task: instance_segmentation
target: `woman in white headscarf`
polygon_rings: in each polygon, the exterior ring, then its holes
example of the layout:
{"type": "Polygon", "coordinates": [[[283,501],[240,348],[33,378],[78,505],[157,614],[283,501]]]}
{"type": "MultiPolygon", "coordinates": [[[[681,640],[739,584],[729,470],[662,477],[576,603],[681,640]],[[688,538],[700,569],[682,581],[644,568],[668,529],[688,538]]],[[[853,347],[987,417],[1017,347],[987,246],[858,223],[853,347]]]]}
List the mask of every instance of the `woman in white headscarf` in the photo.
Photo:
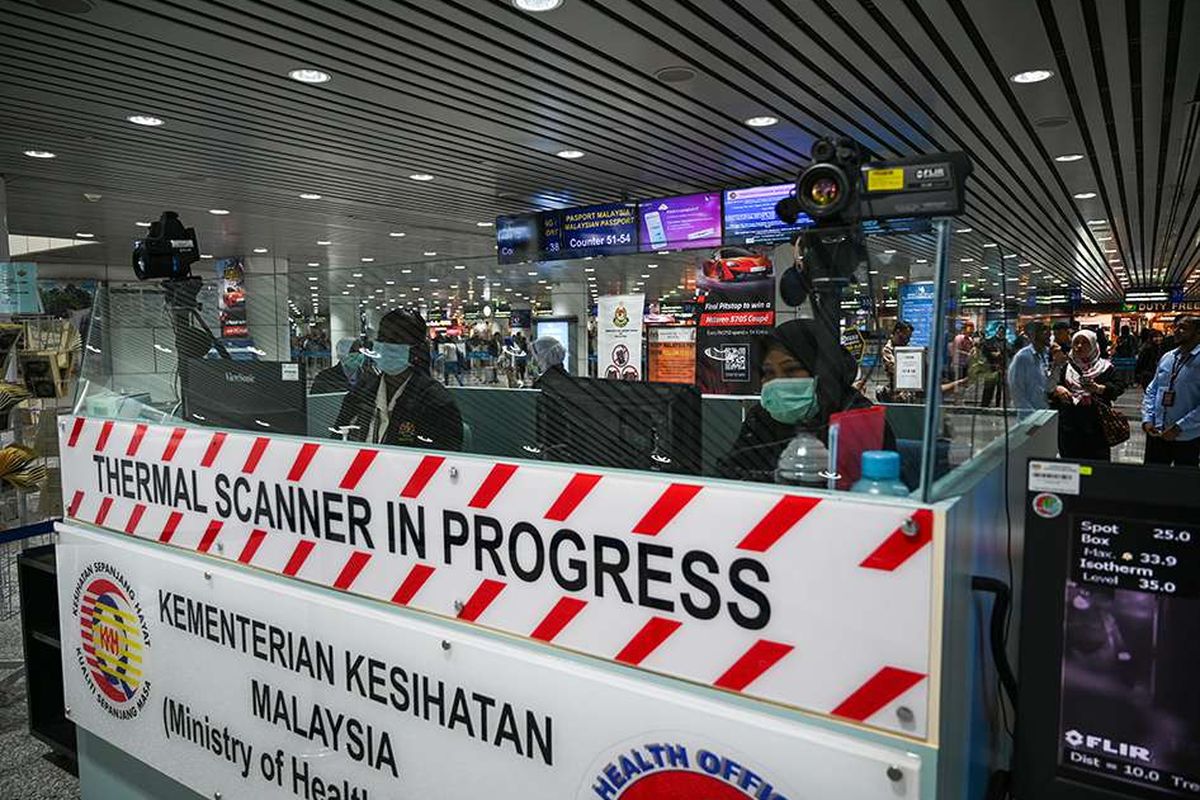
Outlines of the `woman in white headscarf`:
{"type": "Polygon", "coordinates": [[[1110,361],[1102,357],[1096,334],[1090,330],[1081,330],[1072,336],[1069,359],[1051,396],[1051,405],[1059,414],[1058,440],[1060,457],[1109,461],[1111,448],[1106,440],[1100,417],[1102,406],[1110,406],[1127,388],[1110,361]]]}

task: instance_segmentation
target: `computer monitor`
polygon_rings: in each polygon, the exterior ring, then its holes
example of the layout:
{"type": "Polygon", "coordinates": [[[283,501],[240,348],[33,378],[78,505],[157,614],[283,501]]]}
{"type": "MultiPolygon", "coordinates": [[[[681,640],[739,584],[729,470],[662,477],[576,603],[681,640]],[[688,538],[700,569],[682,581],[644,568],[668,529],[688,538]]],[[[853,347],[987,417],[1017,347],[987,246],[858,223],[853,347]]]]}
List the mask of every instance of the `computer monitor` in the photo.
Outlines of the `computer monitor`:
{"type": "Polygon", "coordinates": [[[260,432],[305,435],[308,430],[305,372],[303,363],[263,361],[234,361],[223,359],[182,359],[180,367],[184,419],[195,424],[260,432]]]}
{"type": "Polygon", "coordinates": [[[1028,469],[1016,749],[1016,796],[1025,800],[1091,800],[1195,798],[1200,795],[1200,507],[1199,470],[1060,460],[1030,462],[1028,469]]]}
{"type": "Polygon", "coordinates": [[[555,381],[539,383],[542,394],[538,399],[538,431],[544,458],[551,460],[611,467],[689,474],[699,474],[701,470],[701,395],[695,387],[686,385],[560,376],[555,381]]]}

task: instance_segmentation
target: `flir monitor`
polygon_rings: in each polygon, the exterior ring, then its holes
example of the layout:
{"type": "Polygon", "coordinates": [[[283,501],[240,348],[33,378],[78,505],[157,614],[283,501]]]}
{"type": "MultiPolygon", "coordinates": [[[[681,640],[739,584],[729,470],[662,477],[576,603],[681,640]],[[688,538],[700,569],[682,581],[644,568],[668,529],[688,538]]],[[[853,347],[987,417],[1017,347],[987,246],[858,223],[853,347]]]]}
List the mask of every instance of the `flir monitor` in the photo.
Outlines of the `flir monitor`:
{"type": "Polygon", "coordinates": [[[306,392],[305,371],[303,363],[263,361],[234,361],[223,359],[183,359],[180,372],[184,419],[194,424],[251,431],[303,435],[307,433],[306,392]]]}
{"type": "Polygon", "coordinates": [[[1017,728],[1016,797],[1026,800],[1169,800],[1200,797],[1200,491],[1200,470],[1089,462],[1030,461],[1027,495],[1017,728]]]}

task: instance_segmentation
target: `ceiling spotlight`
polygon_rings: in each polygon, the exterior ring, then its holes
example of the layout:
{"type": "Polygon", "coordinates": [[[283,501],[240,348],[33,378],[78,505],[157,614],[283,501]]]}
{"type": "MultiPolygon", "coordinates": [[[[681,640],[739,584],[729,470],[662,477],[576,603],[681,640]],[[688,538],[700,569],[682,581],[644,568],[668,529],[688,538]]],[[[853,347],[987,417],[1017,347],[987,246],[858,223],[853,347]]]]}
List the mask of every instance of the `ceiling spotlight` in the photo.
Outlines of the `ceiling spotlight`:
{"type": "Polygon", "coordinates": [[[1078,161],[1084,158],[1083,154],[1073,153],[1068,154],[1063,154],[1055,157],[1055,161],[1065,163],[1078,161]]]}
{"type": "Polygon", "coordinates": [[[94,234],[89,232],[76,232],[75,237],[80,238],[89,239],[94,238],[94,234]]]}
{"type": "Polygon", "coordinates": [[[513,5],[520,10],[533,13],[541,13],[553,10],[557,8],[562,4],[562,0],[513,0],[513,5]]]}
{"type": "Polygon", "coordinates": [[[228,215],[230,212],[226,209],[215,208],[213,209],[209,209],[209,213],[215,215],[221,216],[222,215],[228,215]]]}
{"type": "Polygon", "coordinates": [[[363,273],[359,272],[354,272],[356,273],[352,273],[352,277],[356,278],[360,278],[363,277],[363,273]]]}
{"type": "Polygon", "coordinates": [[[996,243],[984,243],[982,246],[985,248],[994,248],[998,246],[996,243]]]}
{"type": "Polygon", "coordinates": [[[459,264],[461,265],[454,265],[453,269],[458,270],[465,270],[467,266],[459,264]]]}
{"type": "Polygon", "coordinates": [[[201,259],[212,259],[214,255],[210,254],[203,254],[203,252],[200,256],[201,259]]]}
{"type": "Polygon", "coordinates": [[[395,281],[393,280],[389,280],[385,281],[386,285],[395,285],[395,281]]]}
{"type": "MultiPolygon", "coordinates": [[[[319,267],[319,262],[307,262],[307,267],[319,267]]],[[[310,276],[309,279],[311,281],[317,281],[318,277],[314,276],[310,276]]]]}
{"type": "Polygon", "coordinates": [[[301,193],[298,198],[305,200],[318,200],[322,199],[322,195],[315,193],[301,193]]]}
{"type": "Polygon", "coordinates": [[[401,238],[407,235],[405,232],[394,231],[387,234],[393,238],[401,238]]]}
{"type": "Polygon", "coordinates": [[[892,255],[897,253],[898,252],[894,249],[887,249],[883,251],[884,256],[885,255],[892,255]]]}
{"type": "Polygon", "coordinates": [[[538,272],[534,271],[531,271],[527,272],[528,277],[529,276],[534,277],[538,275],[538,272]]]}
{"type": "Polygon", "coordinates": [[[476,223],[477,228],[478,227],[484,228],[491,227],[495,224],[490,221],[480,221],[476,223]]]}
{"type": "Polygon", "coordinates": [[[253,251],[256,254],[264,254],[268,252],[268,248],[262,247],[254,248],[253,251]]]}
{"type": "Polygon", "coordinates": [[[1074,199],[1083,200],[1091,199],[1097,197],[1095,192],[1086,191],[1084,192],[1078,192],[1073,195],[1074,199]]]}
{"type": "Polygon", "coordinates": [[[1053,77],[1054,73],[1052,71],[1043,69],[1035,69],[1016,73],[1009,78],[1015,83],[1025,84],[1041,82],[1053,77]]]}
{"type": "Polygon", "coordinates": [[[29,157],[40,159],[51,159],[56,157],[55,153],[49,151],[33,150],[26,150],[23,154],[29,157]]]}
{"type": "Polygon", "coordinates": [[[427,257],[433,257],[437,255],[437,251],[425,251],[424,250],[423,255],[427,257]]]}
{"type": "Polygon", "coordinates": [[[376,260],[372,257],[363,257],[359,259],[363,263],[372,263],[376,260]]]}
{"type": "Polygon", "coordinates": [[[565,149],[557,152],[556,155],[561,158],[570,160],[582,158],[586,155],[583,151],[574,149],[565,149]]]}
{"type": "Polygon", "coordinates": [[[424,173],[416,173],[408,175],[411,180],[422,182],[426,182],[434,180],[434,176],[430,174],[424,173]]]}
{"type": "Polygon", "coordinates": [[[412,269],[408,268],[403,268],[405,269],[401,269],[401,273],[404,274],[410,274],[412,273],[412,269]]]}
{"type": "Polygon", "coordinates": [[[331,80],[331,74],[320,70],[309,68],[300,68],[292,70],[288,73],[289,77],[299,82],[311,84],[319,84],[327,82],[331,80]]]}
{"type": "Polygon", "coordinates": [[[969,227],[964,228],[956,229],[956,233],[960,234],[964,234],[973,232],[973,229],[969,227]]]}
{"type": "Polygon", "coordinates": [[[153,223],[146,221],[138,221],[134,223],[138,227],[149,228],[153,223]]]}
{"type": "Polygon", "coordinates": [[[132,115],[127,117],[127,121],[136,125],[151,127],[156,127],[164,125],[164,121],[160,118],[148,115],[132,115]]]}
{"type": "Polygon", "coordinates": [[[753,116],[744,120],[746,125],[752,127],[769,127],[779,123],[778,117],[767,115],[753,116]]]}

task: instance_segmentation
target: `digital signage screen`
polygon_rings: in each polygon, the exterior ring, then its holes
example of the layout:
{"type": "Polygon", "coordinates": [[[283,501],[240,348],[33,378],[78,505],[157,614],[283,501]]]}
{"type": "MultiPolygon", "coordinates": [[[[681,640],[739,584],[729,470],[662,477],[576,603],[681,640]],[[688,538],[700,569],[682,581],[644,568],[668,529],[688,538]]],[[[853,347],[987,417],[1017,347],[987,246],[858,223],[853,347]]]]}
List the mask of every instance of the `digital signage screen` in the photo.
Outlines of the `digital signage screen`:
{"type": "Polygon", "coordinates": [[[532,261],[539,259],[539,214],[520,214],[509,216],[501,216],[496,218],[496,233],[497,255],[499,263],[508,264],[532,261]]]}
{"type": "Polygon", "coordinates": [[[640,241],[640,248],[644,253],[674,248],[705,248],[720,247],[722,240],[721,197],[718,192],[655,199],[639,203],[638,210],[640,241]]]}
{"type": "Polygon", "coordinates": [[[609,203],[561,210],[557,212],[559,223],[558,228],[561,244],[561,258],[572,258],[637,252],[637,236],[636,205],[628,203],[609,203]]]}
{"type": "Polygon", "coordinates": [[[807,215],[800,214],[795,224],[789,225],[778,218],[774,209],[778,201],[788,197],[795,189],[795,183],[777,184],[724,191],[724,234],[727,243],[738,244],[775,243],[789,241],[793,233],[810,227],[813,223],[807,215]]]}

